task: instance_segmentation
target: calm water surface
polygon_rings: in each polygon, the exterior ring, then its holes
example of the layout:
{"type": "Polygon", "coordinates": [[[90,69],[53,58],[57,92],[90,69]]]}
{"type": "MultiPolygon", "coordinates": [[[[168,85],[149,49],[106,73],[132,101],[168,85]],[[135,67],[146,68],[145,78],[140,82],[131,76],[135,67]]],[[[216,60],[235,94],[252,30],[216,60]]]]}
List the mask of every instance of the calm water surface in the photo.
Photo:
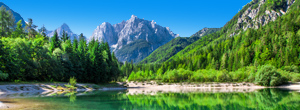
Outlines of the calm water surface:
{"type": "Polygon", "coordinates": [[[76,93],[72,93],[66,94],[61,95],[55,94],[49,97],[40,97],[14,98],[9,100],[13,103],[31,102],[32,106],[26,107],[26,109],[67,110],[134,110],[178,110],[182,109],[201,110],[244,110],[259,110],[263,109],[272,110],[300,110],[300,92],[285,91],[277,89],[263,89],[254,92],[244,93],[203,93],[198,92],[182,93],[167,93],[145,94],[141,94],[129,95],[126,90],[120,91],[95,91],[91,93],[88,93],[85,95],[76,96],[76,93]]]}

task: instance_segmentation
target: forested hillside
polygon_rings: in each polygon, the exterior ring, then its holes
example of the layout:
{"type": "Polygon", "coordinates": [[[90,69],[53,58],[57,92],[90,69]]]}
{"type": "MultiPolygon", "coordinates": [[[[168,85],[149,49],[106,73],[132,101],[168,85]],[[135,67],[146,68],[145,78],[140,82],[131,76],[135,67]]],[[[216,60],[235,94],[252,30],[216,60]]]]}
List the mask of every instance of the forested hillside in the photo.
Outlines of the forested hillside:
{"type": "Polygon", "coordinates": [[[289,80],[292,81],[299,81],[300,78],[298,65],[300,64],[300,47],[299,43],[300,37],[300,15],[299,8],[300,2],[291,0],[268,0],[264,1],[254,0],[248,4],[230,21],[223,27],[221,31],[205,36],[187,47],[168,60],[160,65],[158,70],[153,69],[154,65],[150,64],[142,66],[138,64],[129,77],[129,80],[143,80],[154,79],[168,82],[191,81],[201,82],[214,81],[218,82],[239,81],[257,82],[262,85],[272,86],[281,84],[289,80]],[[277,13],[284,13],[282,16],[271,17],[267,24],[252,23],[260,26],[256,27],[240,28],[252,22],[249,18],[242,19],[242,17],[256,8],[260,8],[257,16],[252,18],[254,20],[258,18],[268,16],[268,12],[277,13]],[[237,25],[240,19],[248,22],[237,25]],[[286,14],[282,10],[286,8],[286,14]],[[292,2],[293,4],[287,9],[287,8],[292,2]]]}
{"type": "Polygon", "coordinates": [[[161,63],[167,60],[186,47],[199,39],[203,36],[213,33],[214,33],[220,30],[222,28],[205,28],[201,30],[194,34],[190,37],[178,37],[174,39],[173,39],[169,42],[162,46],[161,46],[144,59],[139,63],[161,63]]]}
{"type": "Polygon", "coordinates": [[[45,32],[46,28],[42,27],[38,32],[35,30],[37,26],[33,25],[33,20],[29,19],[24,29],[20,20],[15,27],[14,22],[14,17],[10,11],[8,11],[3,7],[0,8],[0,72],[0,80],[5,81],[19,82],[22,81],[68,81],[70,77],[75,77],[80,82],[86,82],[97,83],[108,82],[116,79],[119,73],[119,65],[115,55],[111,53],[110,49],[107,43],[100,43],[94,40],[87,43],[86,39],[84,39],[83,34],[80,35],[79,40],[75,39],[71,42],[70,37],[65,34],[63,36],[59,37],[56,30],[52,38],[47,37],[45,32]]]}

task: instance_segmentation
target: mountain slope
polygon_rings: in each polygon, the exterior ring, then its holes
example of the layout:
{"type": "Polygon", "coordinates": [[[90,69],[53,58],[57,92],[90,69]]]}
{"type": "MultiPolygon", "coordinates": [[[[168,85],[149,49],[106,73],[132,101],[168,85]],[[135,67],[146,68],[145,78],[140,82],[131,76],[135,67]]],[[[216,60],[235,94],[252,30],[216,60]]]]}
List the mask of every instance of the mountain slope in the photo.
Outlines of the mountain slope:
{"type": "MultiPolygon", "coordinates": [[[[224,66],[229,70],[235,70],[241,67],[256,63],[264,64],[273,57],[275,61],[276,54],[281,48],[281,53],[283,50],[283,46],[287,46],[283,43],[281,47],[273,46],[277,44],[274,38],[278,40],[278,36],[285,36],[290,31],[295,35],[300,27],[296,25],[300,18],[297,12],[299,5],[299,1],[287,0],[286,4],[294,3],[290,9],[286,9],[286,12],[282,12],[282,8],[286,5],[283,3],[281,7],[277,6],[278,9],[271,8],[275,4],[268,3],[264,0],[259,1],[255,0],[248,4],[230,21],[226,24],[222,30],[214,34],[206,36],[190,45],[186,48],[179,52],[174,56],[167,61],[174,62],[179,62],[183,60],[188,60],[197,68],[213,68],[210,66],[217,66],[218,70],[222,64],[230,65],[231,67],[224,66]],[[265,24],[257,30],[252,30],[255,29],[255,24],[249,24],[254,26],[252,27],[248,27],[245,32],[245,28],[236,28],[240,22],[238,19],[242,19],[244,15],[246,15],[248,9],[252,8],[258,4],[262,6],[259,10],[264,10],[265,14],[259,15],[252,17],[256,19],[262,18],[259,16],[271,16],[279,10],[281,13],[289,13],[288,15],[282,14],[280,15],[284,15],[285,20],[278,15],[277,17],[273,19],[265,20],[265,24]],[[274,53],[266,59],[263,59],[266,61],[261,61],[262,53],[266,51],[266,49],[275,49],[274,53]],[[233,35],[234,33],[238,33],[238,35],[233,35]],[[242,65],[239,61],[243,62],[242,65]],[[274,12],[272,14],[268,12],[274,12]],[[273,22],[275,20],[277,24],[273,22]],[[271,42],[272,38],[274,40],[271,42]]],[[[245,21],[240,24],[247,24],[249,22],[246,19],[241,21],[245,21]]],[[[284,66],[281,63],[279,67],[284,66]]]]}
{"type": "Polygon", "coordinates": [[[183,49],[187,46],[191,44],[199,39],[203,36],[213,33],[221,29],[222,28],[205,28],[201,30],[194,34],[190,37],[178,37],[174,39],[173,39],[169,42],[162,46],[157,49],[147,57],[140,62],[141,63],[159,63],[163,62],[167,60],[174,55],[183,49]]]}
{"type": "Polygon", "coordinates": [[[300,12],[299,10],[300,4],[299,0],[280,0],[269,2],[272,0],[254,0],[248,4],[222,28],[222,30],[212,34],[205,36],[188,46],[165,62],[161,64],[152,66],[152,64],[146,65],[138,65],[139,70],[134,70],[128,79],[135,80],[162,80],[166,82],[198,81],[201,82],[253,82],[266,86],[275,85],[279,85],[288,80],[295,82],[299,81],[300,50],[300,12]],[[276,15],[273,19],[265,20],[266,24],[263,25],[259,23],[259,29],[255,28],[255,24],[249,24],[253,26],[246,29],[242,28],[237,29],[239,22],[238,21],[241,17],[243,26],[247,26],[250,19],[243,19],[243,15],[247,15],[249,8],[256,10],[261,4],[261,8],[258,9],[265,14],[258,14],[251,20],[264,20],[259,18],[261,16],[270,17],[277,13],[284,13],[276,15]],[[155,66],[155,70],[151,68],[155,66]],[[151,75],[148,74],[150,70],[151,75]]]}
{"type": "Polygon", "coordinates": [[[20,20],[22,20],[22,26],[25,27],[25,21],[24,20],[19,13],[16,12],[11,9],[6,5],[2,2],[0,2],[0,7],[3,6],[7,9],[5,10],[10,10],[12,13],[15,19],[15,23],[16,23],[20,20]]]}
{"type": "MultiPolygon", "coordinates": [[[[276,15],[278,17],[274,17],[273,15],[278,13],[278,11],[274,11],[274,10],[269,8],[273,6],[273,4],[265,3],[268,1],[264,0],[253,0],[253,1],[244,6],[243,9],[228,22],[221,31],[213,35],[209,36],[205,36],[204,39],[201,39],[192,44],[180,52],[170,59],[168,60],[170,61],[175,59],[181,56],[188,56],[188,55],[198,51],[204,46],[208,44],[212,41],[216,42],[220,42],[222,40],[227,39],[244,31],[250,28],[254,28],[254,29],[260,26],[265,25],[270,22],[274,21],[279,17],[283,15],[284,14],[280,14],[276,15]],[[257,12],[254,10],[261,10],[258,12],[265,12],[265,14],[257,14],[250,20],[257,21],[264,21],[263,24],[258,23],[260,22],[255,22],[258,24],[253,23],[253,24],[248,24],[253,22],[249,21],[249,16],[253,16],[254,15],[247,12],[257,12]],[[239,27],[248,26],[251,25],[252,27],[243,28],[239,28],[239,27]],[[268,17],[273,19],[265,19],[265,17],[268,17]],[[258,4],[261,7],[257,7],[258,4]],[[240,21],[244,21],[241,24],[240,21]],[[251,9],[250,11],[248,10],[251,9]],[[271,12],[273,13],[268,13],[271,12]]],[[[295,2],[294,0],[289,0],[285,3],[290,5],[289,6],[291,6],[291,4],[295,2]]],[[[284,10],[288,11],[288,8],[284,10]]]]}
{"type": "Polygon", "coordinates": [[[218,31],[222,29],[220,28],[202,28],[204,29],[200,30],[194,34],[193,33],[192,37],[195,36],[201,36],[199,37],[206,36],[207,35],[218,31]]]}
{"type": "MultiPolygon", "coordinates": [[[[73,33],[69,27],[65,22],[64,24],[63,24],[55,30],[57,31],[59,37],[62,37],[63,30],[64,31],[68,34],[68,37],[69,35],[71,40],[78,39],[78,35],[73,33]]],[[[47,34],[48,37],[52,37],[54,35],[54,31],[48,31],[47,34]]]]}
{"type": "Polygon", "coordinates": [[[163,27],[157,24],[153,21],[150,21],[138,18],[137,16],[132,15],[130,19],[126,21],[123,21],[120,23],[112,25],[109,23],[105,22],[96,28],[93,34],[90,38],[89,41],[93,40],[94,39],[100,41],[108,42],[108,43],[112,50],[116,53],[116,57],[122,62],[127,61],[131,61],[136,62],[140,61],[147,56],[156,49],[162,45],[163,45],[173,39],[179,35],[175,34],[167,27],[163,27]],[[140,48],[136,48],[134,47],[138,47],[141,44],[146,47],[141,50],[138,49],[140,48]],[[141,43],[137,43],[136,40],[142,41],[141,43]],[[130,48],[132,47],[136,49],[135,51],[130,48]],[[133,50],[131,51],[127,51],[129,50],[133,50]]]}

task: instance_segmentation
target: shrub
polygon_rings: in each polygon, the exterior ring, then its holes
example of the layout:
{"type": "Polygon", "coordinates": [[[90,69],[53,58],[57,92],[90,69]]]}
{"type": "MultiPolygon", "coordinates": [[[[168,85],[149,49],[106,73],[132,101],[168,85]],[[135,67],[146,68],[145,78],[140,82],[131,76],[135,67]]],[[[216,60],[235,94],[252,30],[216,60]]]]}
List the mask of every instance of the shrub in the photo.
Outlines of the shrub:
{"type": "Polygon", "coordinates": [[[181,67],[180,69],[176,70],[176,69],[169,71],[166,72],[163,76],[162,81],[165,82],[172,82],[170,83],[174,82],[178,82],[185,81],[189,79],[190,79],[191,75],[192,75],[192,71],[182,69],[181,67]]]}
{"type": "Polygon", "coordinates": [[[77,79],[75,77],[71,77],[69,81],[69,82],[71,86],[75,86],[77,82],[77,79]]]}
{"type": "Polygon", "coordinates": [[[134,81],[135,79],[135,72],[134,71],[129,75],[128,80],[129,81],[134,81]]]}
{"type": "Polygon", "coordinates": [[[244,67],[239,69],[236,71],[230,72],[229,74],[231,75],[233,83],[234,82],[244,82],[242,81],[250,82],[254,82],[255,80],[256,73],[257,69],[257,67],[251,66],[247,66],[249,67],[244,67]]]}
{"type": "Polygon", "coordinates": [[[265,86],[277,86],[282,84],[286,82],[287,81],[286,78],[282,77],[280,73],[278,72],[277,71],[275,67],[270,65],[265,65],[261,67],[258,71],[257,75],[255,79],[256,79],[255,81],[259,84],[265,86]]]}
{"type": "Polygon", "coordinates": [[[291,75],[293,76],[291,80],[293,82],[300,82],[300,74],[295,74],[291,75]]]}
{"type": "Polygon", "coordinates": [[[228,82],[232,81],[232,80],[231,76],[226,72],[228,71],[219,71],[217,74],[216,78],[217,76],[217,78],[216,82],[228,82]]]}
{"type": "Polygon", "coordinates": [[[299,73],[298,67],[293,65],[291,66],[286,66],[282,67],[282,70],[289,71],[287,72],[292,72],[299,73]]]}
{"type": "Polygon", "coordinates": [[[0,79],[2,80],[7,79],[9,75],[7,73],[3,73],[0,69],[0,79]]]}

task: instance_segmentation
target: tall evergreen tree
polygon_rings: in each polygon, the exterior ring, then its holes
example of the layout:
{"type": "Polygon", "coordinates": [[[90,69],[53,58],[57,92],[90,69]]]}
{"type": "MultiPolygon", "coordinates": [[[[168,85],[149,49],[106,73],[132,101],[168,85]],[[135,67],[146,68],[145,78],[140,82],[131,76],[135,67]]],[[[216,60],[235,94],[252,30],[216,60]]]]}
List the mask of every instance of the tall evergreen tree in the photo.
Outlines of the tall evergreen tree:
{"type": "Polygon", "coordinates": [[[15,20],[12,13],[10,12],[12,11],[5,10],[7,9],[3,6],[1,6],[0,9],[0,35],[2,36],[6,36],[10,34],[12,29],[14,26],[14,22],[15,20]]]}
{"type": "Polygon", "coordinates": [[[63,30],[62,37],[62,41],[64,42],[68,40],[69,38],[68,34],[64,31],[66,30],[63,30]]]}
{"type": "Polygon", "coordinates": [[[45,26],[44,25],[38,30],[40,34],[42,34],[45,38],[46,36],[47,30],[45,26]]]}
{"type": "Polygon", "coordinates": [[[57,31],[55,30],[54,34],[51,39],[50,44],[50,45],[49,49],[51,53],[53,52],[55,48],[60,48],[60,43],[61,43],[59,38],[58,35],[57,31]]]}
{"type": "Polygon", "coordinates": [[[22,26],[22,20],[19,20],[17,23],[17,25],[15,31],[13,31],[12,36],[14,38],[21,37],[19,38],[24,38],[25,37],[24,34],[24,30],[22,26]]]}
{"type": "Polygon", "coordinates": [[[38,27],[37,26],[33,24],[33,21],[30,17],[28,20],[28,24],[27,22],[25,28],[26,29],[28,33],[29,39],[32,38],[34,38],[36,34],[36,30],[34,30],[38,27]]]}

